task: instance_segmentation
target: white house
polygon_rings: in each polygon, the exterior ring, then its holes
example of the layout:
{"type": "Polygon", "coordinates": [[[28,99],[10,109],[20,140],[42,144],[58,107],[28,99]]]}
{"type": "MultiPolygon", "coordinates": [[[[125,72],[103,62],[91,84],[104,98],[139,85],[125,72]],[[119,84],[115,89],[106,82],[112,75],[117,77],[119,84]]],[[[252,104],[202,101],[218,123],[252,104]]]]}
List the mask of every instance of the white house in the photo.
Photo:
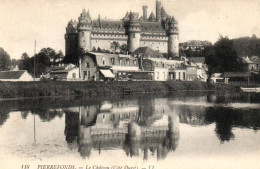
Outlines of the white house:
{"type": "Polygon", "coordinates": [[[13,82],[22,81],[33,81],[33,77],[29,74],[27,70],[20,70],[16,71],[0,71],[0,81],[15,81],[13,82]]]}
{"type": "Polygon", "coordinates": [[[168,78],[168,68],[156,67],[154,69],[154,81],[166,81],[168,78]]]}
{"type": "Polygon", "coordinates": [[[79,72],[79,68],[77,67],[73,67],[75,68],[71,68],[62,70],[51,71],[50,74],[50,78],[53,79],[60,80],[71,81],[75,81],[80,80],[79,72]]]}
{"type": "Polygon", "coordinates": [[[221,73],[214,73],[213,75],[212,73],[210,80],[214,83],[220,82],[224,82],[223,74],[221,73]]]}

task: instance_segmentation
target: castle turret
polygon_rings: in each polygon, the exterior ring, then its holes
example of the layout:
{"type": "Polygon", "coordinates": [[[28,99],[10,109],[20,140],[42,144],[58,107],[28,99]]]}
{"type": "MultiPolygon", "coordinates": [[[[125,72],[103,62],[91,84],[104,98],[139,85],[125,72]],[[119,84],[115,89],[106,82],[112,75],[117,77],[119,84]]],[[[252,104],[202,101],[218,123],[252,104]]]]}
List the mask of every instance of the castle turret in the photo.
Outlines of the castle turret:
{"type": "Polygon", "coordinates": [[[81,14],[79,18],[77,19],[79,20],[78,27],[78,47],[84,49],[86,51],[91,51],[91,39],[92,25],[92,21],[90,16],[89,11],[87,13],[85,9],[84,9],[81,14]]]}
{"type": "Polygon", "coordinates": [[[179,55],[179,34],[178,23],[175,19],[174,17],[173,17],[169,19],[168,26],[167,34],[168,38],[168,56],[172,58],[173,57],[178,57],[179,55]]]}
{"type": "Polygon", "coordinates": [[[160,2],[157,0],[156,1],[156,21],[159,22],[161,21],[161,2],[160,2]]]}
{"type": "Polygon", "coordinates": [[[128,36],[128,45],[129,51],[130,53],[134,52],[138,47],[139,49],[140,43],[140,37],[141,39],[140,33],[141,31],[140,26],[140,22],[138,17],[138,13],[132,12],[131,11],[129,17],[130,21],[129,19],[128,36]]]}
{"type": "Polygon", "coordinates": [[[75,51],[77,47],[77,23],[78,22],[70,20],[72,21],[69,21],[67,27],[66,26],[65,42],[65,56],[69,57],[73,57],[75,53],[75,51]]]}

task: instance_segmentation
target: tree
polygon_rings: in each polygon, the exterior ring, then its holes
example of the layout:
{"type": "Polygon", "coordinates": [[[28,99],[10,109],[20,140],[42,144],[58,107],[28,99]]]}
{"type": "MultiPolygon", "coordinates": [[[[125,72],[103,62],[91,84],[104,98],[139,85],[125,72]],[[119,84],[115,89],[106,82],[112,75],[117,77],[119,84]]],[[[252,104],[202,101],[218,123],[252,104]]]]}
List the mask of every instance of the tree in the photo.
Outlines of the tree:
{"type": "Polygon", "coordinates": [[[114,41],[110,44],[110,48],[111,48],[113,53],[116,53],[116,50],[120,47],[119,42],[114,41]]]}
{"type": "Polygon", "coordinates": [[[23,53],[21,57],[21,58],[20,62],[18,66],[20,70],[26,70],[30,73],[33,74],[33,60],[31,60],[31,59],[28,55],[27,53],[23,53]]]}
{"type": "Polygon", "coordinates": [[[94,47],[93,46],[92,52],[96,52],[98,50],[94,47]]]}
{"type": "Polygon", "coordinates": [[[238,54],[238,56],[243,56],[241,57],[250,56],[248,57],[255,56],[259,56],[260,54],[260,39],[255,36],[257,35],[252,35],[252,37],[245,37],[234,39],[233,38],[234,43],[233,44],[233,48],[238,54]]]}
{"type": "Polygon", "coordinates": [[[3,70],[1,71],[5,70],[9,70],[10,68],[11,60],[9,55],[4,49],[0,47],[0,70],[3,70]]]}
{"type": "Polygon", "coordinates": [[[120,47],[120,52],[124,54],[126,54],[128,50],[128,45],[126,44],[122,44],[120,47]]]}
{"type": "Polygon", "coordinates": [[[47,48],[45,48],[41,49],[39,53],[43,53],[44,55],[50,59],[52,58],[53,60],[57,54],[55,50],[49,47],[47,48]]]}
{"type": "Polygon", "coordinates": [[[11,63],[12,68],[14,68],[18,65],[20,64],[20,60],[14,59],[13,60],[12,58],[11,63]]]}
{"type": "Polygon", "coordinates": [[[97,52],[102,53],[102,49],[99,47],[98,46],[97,52]]]}
{"type": "Polygon", "coordinates": [[[206,62],[208,64],[209,70],[209,75],[211,75],[213,73],[236,72],[243,70],[242,69],[242,61],[240,57],[238,57],[237,53],[232,47],[234,42],[227,37],[223,37],[221,36],[220,38],[214,45],[211,49],[207,49],[207,53],[206,62]]]}
{"type": "Polygon", "coordinates": [[[57,64],[63,61],[64,57],[64,55],[62,51],[61,50],[55,55],[54,60],[54,64],[57,64]]]}

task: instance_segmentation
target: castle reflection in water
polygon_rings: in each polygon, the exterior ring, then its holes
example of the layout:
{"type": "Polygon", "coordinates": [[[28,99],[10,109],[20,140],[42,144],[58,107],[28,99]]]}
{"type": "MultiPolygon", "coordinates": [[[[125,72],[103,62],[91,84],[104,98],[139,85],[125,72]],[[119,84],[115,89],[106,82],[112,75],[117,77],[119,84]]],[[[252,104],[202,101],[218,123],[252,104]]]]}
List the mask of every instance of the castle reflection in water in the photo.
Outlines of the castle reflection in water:
{"type": "Polygon", "coordinates": [[[179,118],[173,106],[166,106],[165,99],[152,99],[144,101],[138,100],[109,102],[104,102],[99,105],[91,105],[78,107],[74,107],[65,109],[65,121],[66,125],[65,129],[66,141],[70,146],[77,145],[78,151],[83,158],[89,157],[93,149],[98,150],[101,154],[103,150],[107,150],[116,148],[124,150],[128,156],[143,156],[144,161],[149,158],[149,154],[156,155],[158,160],[163,159],[167,156],[168,152],[173,151],[177,148],[179,139],[179,118]]]}
{"type": "MultiPolygon", "coordinates": [[[[20,118],[27,124],[31,123],[30,118],[36,115],[42,121],[39,123],[46,123],[50,126],[53,125],[65,133],[59,133],[66,138],[65,145],[73,151],[78,151],[82,158],[87,158],[94,155],[98,152],[104,154],[113,150],[120,151],[124,151],[126,155],[132,157],[137,156],[145,160],[157,158],[159,160],[170,156],[170,152],[181,149],[187,144],[180,139],[180,134],[184,139],[187,134],[183,129],[190,130],[194,127],[202,131],[200,126],[204,126],[211,132],[209,125],[214,127],[214,132],[221,144],[237,139],[239,143],[243,137],[239,133],[234,131],[238,128],[242,128],[248,132],[253,131],[256,133],[260,128],[260,93],[228,93],[182,92],[171,95],[134,97],[128,100],[124,98],[119,98],[107,99],[109,101],[80,98],[73,99],[69,98],[58,99],[54,98],[43,99],[15,100],[2,101],[0,108],[0,133],[6,125],[9,130],[13,127],[8,128],[8,119],[12,120],[12,115],[21,113],[20,118]],[[55,123],[54,122],[57,118],[62,119],[55,123]],[[65,121],[65,130],[60,123],[64,124],[65,121]]],[[[27,128],[23,126],[23,132],[27,132],[27,128]]],[[[41,136],[38,130],[37,136],[41,136]]],[[[253,136],[252,138],[246,140],[255,139],[253,136]]],[[[203,139],[207,140],[207,137],[203,139]]]]}

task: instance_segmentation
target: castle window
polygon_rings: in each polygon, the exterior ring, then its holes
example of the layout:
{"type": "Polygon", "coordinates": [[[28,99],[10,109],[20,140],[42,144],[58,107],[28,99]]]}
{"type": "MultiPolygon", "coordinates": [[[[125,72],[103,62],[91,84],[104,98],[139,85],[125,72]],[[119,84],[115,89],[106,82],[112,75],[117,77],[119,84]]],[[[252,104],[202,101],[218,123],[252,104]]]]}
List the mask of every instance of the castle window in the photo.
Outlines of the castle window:
{"type": "Polygon", "coordinates": [[[138,65],[137,64],[136,60],[133,61],[134,65],[138,65]]]}
{"type": "Polygon", "coordinates": [[[130,65],[130,61],[128,59],[126,62],[127,65],[130,65]]]}
{"type": "Polygon", "coordinates": [[[89,62],[86,63],[86,68],[89,68],[90,66],[89,62]]]}
{"type": "Polygon", "coordinates": [[[81,36],[83,37],[84,36],[84,32],[81,32],[81,36]]]}
{"type": "Polygon", "coordinates": [[[111,58],[111,64],[114,65],[114,58],[111,58]]]}
{"type": "Polygon", "coordinates": [[[103,56],[102,61],[103,65],[105,65],[105,58],[103,56]]]}
{"type": "Polygon", "coordinates": [[[133,38],[135,38],[135,33],[133,33],[133,38]]]}

